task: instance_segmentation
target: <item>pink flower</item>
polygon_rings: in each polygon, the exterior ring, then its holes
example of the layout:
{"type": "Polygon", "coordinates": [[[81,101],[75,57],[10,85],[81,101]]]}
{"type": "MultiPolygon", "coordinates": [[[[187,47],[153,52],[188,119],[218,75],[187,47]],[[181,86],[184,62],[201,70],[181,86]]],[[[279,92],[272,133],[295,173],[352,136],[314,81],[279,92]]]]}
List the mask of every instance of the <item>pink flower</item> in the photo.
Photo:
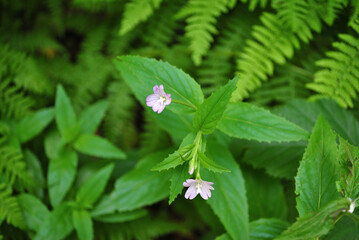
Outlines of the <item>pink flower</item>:
{"type": "Polygon", "coordinates": [[[164,92],[164,88],[162,84],[158,87],[157,85],[153,87],[153,92],[155,93],[150,95],[146,98],[146,102],[147,106],[152,107],[153,111],[158,113],[158,114],[162,112],[164,110],[165,106],[170,104],[171,102],[171,94],[167,94],[164,92]]]}
{"type": "Polygon", "coordinates": [[[198,194],[200,194],[202,198],[206,200],[210,197],[211,197],[211,193],[210,190],[214,190],[214,189],[211,185],[215,184],[214,183],[201,180],[202,179],[187,179],[183,184],[184,187],[189,187],[185,194],[185,198],[188,199],[188,198],[191,200],[195,198],[198,194]]]}

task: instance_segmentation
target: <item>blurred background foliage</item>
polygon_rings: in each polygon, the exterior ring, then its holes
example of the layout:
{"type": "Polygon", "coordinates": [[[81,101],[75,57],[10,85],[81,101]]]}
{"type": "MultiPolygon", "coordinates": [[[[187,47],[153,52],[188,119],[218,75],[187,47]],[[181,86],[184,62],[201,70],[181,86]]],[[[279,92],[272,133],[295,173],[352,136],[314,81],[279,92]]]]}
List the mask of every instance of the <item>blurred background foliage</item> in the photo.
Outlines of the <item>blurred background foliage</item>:
{"type": "MultiPolygon", "coordinates": [[[[22,1],[0,0],[0,9],[0,210],[1,232],[5,239],[25,239],[32,236],[26,226],[16,196],[24,192],[33,193],[48,206],[49,202],[45,189],[46,169],[41,177],[31,173],[31,159],[35,156],[40,160],[32,168],[48,169],[48,161],[44,148],[44,140],[55,128],[54,122],[30,141],[18,142],[13,139],[12,129],[14,125],[38,110],[55,104],[56,86],[62,83],[77,114],[101,98],[107,100],[109,104],[103,122],[95,132],[128,153],[128,160],[117,163],[111,178],[112,182],[133,167],[138,159],[158,150],[162,150],[179,143],[180,136],[174,136],[161,129],[155,119],[143,109],[119,75],[112,62],[115,56],[129,54],[161,59],[187,72],[199,82],[206,97],[239,73],[240,77],[232,101],[243,100],[271,109],[285,116],[285,108],[276,108],[298,98],[316,99],[326,97],[333,98],[341,107],[350,109],[358,118],[359,66],[359,0],[187,0],[34,0],[22,1]],[[34,182],[42,184],[40,190],[34,187],[34,182]]],[[[272,168],[261,161],[259,149],[282,153],[283,145],[265,144],[246,141],[230,142],[233,153],[242,164],[248,189],[255,189],[259,192],[248,190],[250,220],[266,217],[274,217],[293,222],[297,216],[295,207],[293,178],[306,143],[294,143],[286,148],[286,157],[291,158],[294,163],[285,168],[272,168]],[[269,198],[267,205],[256,206],[251,200],[280,194],[281,208],[276,209],[271,206],[269,198]]],[[[123,223],[94,222],[96,239],[148,239],[164,235],[164,239],[211,239],[223,232],[223,227],[207,205],[201,204],[201,198],[191,202],[178,199],[169,207],[164,200],[148,208],[151,215],[123,223]]],[[[81,154],[77,182],[96,164],[96,159],[81,154]]],[[[217,138],[227,144],[229,140],[219,134],[217,138]]],[[[77,237],[74,233],[69,235],[69,239],[77,237]]]]}

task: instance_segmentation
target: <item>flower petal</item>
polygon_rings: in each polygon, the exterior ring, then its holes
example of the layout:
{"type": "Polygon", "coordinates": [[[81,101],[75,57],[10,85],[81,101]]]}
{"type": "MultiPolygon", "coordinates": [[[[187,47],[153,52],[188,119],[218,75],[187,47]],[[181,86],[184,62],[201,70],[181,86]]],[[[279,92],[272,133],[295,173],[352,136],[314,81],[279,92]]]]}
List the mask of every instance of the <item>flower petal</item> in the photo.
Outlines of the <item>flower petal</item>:
{"type": "Polygon", "coordinates": [[[165,106],[166,105],[159,105],[159,107],[157,113],[159,114],[164,110],[165,106]]]}
{"type": "Polygon", "coordinates": [[[153,90],[154,94],[159,95],[161,95],[159,93],[159,89],[158,85],[155,85],[153,88],[153,90]]]}
{"type": "Polygon", "coordinates": [[[159,95],[164,96],[165,96],[166,92],[165,94],[163,85],[160,85],[158,90],[159,94],[159,95]]]}

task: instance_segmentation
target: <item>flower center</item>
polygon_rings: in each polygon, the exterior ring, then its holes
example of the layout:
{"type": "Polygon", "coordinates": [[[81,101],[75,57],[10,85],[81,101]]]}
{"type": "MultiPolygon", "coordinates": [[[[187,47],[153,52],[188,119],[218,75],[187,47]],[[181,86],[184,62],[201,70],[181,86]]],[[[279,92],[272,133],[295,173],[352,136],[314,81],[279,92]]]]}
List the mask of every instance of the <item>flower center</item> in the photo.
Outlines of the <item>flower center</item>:
{"type": "Polygon", "coordinates": [[[164,96],[160,96],[159,100],[158,100],[160,104],[162,104],[163,105],[166,100],[166,97],[164,96]]]}
{"type": "Polygon", "coordinates": [[[202,193],[202,189],[201,191],[202,185],[200,181],[198,181],[196,185],[196,189],[197,189],[196,193],[199,194],[197,193],[202,193]]]}

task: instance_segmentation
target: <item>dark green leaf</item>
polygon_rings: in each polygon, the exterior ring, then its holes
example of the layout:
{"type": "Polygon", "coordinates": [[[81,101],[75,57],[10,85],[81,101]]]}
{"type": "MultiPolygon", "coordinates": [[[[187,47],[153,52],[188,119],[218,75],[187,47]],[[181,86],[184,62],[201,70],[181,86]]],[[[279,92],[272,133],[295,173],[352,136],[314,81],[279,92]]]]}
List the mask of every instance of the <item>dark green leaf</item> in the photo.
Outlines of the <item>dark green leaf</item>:
{"type": "Polygon", "coordinates": [[[39,159],[29,150],[25,150],[24,153],[24,160],[26,161],[26,165],[29,173],[32,178],[33,178],[36,185],[34,190],[32,191],[39,197],[43,197],[43,189],[45,186],[45,181],[41,165],[39,159]]]}
{"type": "Polygon", "coordinates": [[[221,166],[220,166],[215,162],[211,159],[206,156],[205,154],[200,151],[198,151],[198,156],[200,160],[201,165],[207,169],[213,172],[221,173],[225,172],[229,172],[231,171],[227,169],[221,166]]]}
{"type": "Polygon", "coordinates": [[[299,167],[297,176],[296,177],[296,193],[300,195],[297,198],[297,208],[300,216],[302,216],[306,213],[316,211],[323,206],[340,197],[340,196],[336,189],[337,170],[339,166],[337,161],[338,157],[336,138],[335,134],[332,131],[330,126],[321,115],[320,115],[314,128],[307,148],[299,167]]]}
{"type": "Polygon", "coordinates": [[[159,163],[154,167],[150,170],[155,171],[156,171],[169,170],[167,169],[178,167],[176,166],[181,165],[184,163],[188,160],[187,158],[194,147],[194,144],[190,144],[186,146],[179,149],[173,153],[169,155],[166,159],[159,163]]]}
{"type": "Polygon", "coordinates": [[[47,109],[43,109],[36,112],[31,115],[24,118],[15,126],[15,132],[16,136],[21,143],[22,143],[26,142],[34,137],[43,131],[44,128],[53,120],[54,116],[54,110],[53,108],[49,108],[47,109]]]}
{"type": "Polygon", "coordinates": [[[93,202],[94,204],[103,192],[112,172],[114,166],[115,165],[111,164],[104,167],[96,172],[82,185],[78,191],[76,196],[76,200],[83,206],[87,207],[88,206],[92,206],[93,202]]]}
{"type": "Polygon", "coordinates": [[[356,225],[354,221],[347,216],[344,216],[336,223],[334,228],[322,239],[325,240],[358,240],[359,238],[359,229],[358,225],[356,225]]]}
{"type": "Polygon", "coordinates": [[[188,105],[173,103],[165,107],[177,113],[191,113],[195,111],[203,101],[204,97],[200,87],[190,76],[170,64],[161,61],[135,56],[121,56],[114,61],[117,68],[126,82],[130,87],[141,104],[147,108],[146,103],[146,97],[153,94],[153,87],[156,85],[163,85],[166,93],[171,94],[171,98],[183,102],[188,105]]]}
{"type": "Polygon", "coordinates": [[[80,129],[81,133],[94,133],[98,127],[104,116],[108,106],[108,102],[102,100],[86,108],[80,115],[79,119],[80,129]]]}
{"type": "Polygon", "coordinates": [[[121,150],[119,149],[106,139],[92,134],[83,134],[78,137],[78,138],[74,143],[74,148],[82,153],[87,154],[93,156],[105,158],[123,159],[126,157],[125,153],[121,150]]]}
{"type": "Polygon", "coordinates": [[[236,86],[237,79],[233,79],[214,93],[207,99],[203,103],[196,112],[194,119],[194,127],[196,131],[200,130],[204,134],[208,134],[212,133],[215,129],[222,116],[231,97],[233,91],[235,90],[236,86]]]}
{"type": "Polygon", "coordinates": [[[215,240],[231,240],[230,236],[226,233],[224,234],[223,234],[215,238],[215,240]]]}
{"type": "Polygon", "coordinates": [[[98,221],[99,221],[107,223],[120,223],[134,220],[140,218],[141,218],[148,214],[148,211],[144,209],[140,209],[132,211],[116,213],[98,216],[94,218],[98,221]]]}
{"type": "Polygon", "coordinates": [[[298,141],[307,139],[308,135],[307,131],[288,121],[273,114],[266,110],[247,103],[240,103],[229,104],[221,120],[218,125],[219,129],[230,136],[245,139],[269,142],[275,141],[277,142],[298,141]]]}
{"type": "Polygon", "coordinates": [[[259,219],[250,223],[250,240],[271,240],[278,236],[280,234],[289,227],[289,223],[285,221],[278,219],[272,218],[270,219],[259,219]]]}
{"type": "Polygon", "coordinates": [[[176,168],[173,170],[173,174],[171,180],[170,193],[169,204],[171,204],[182,191],[183,187],[183,181],[184,183],[186,179],[190,178],[190,176],[188,172],[188,165],[186,164],[176,168]]]}
{"type": "Polygon", "coordinates": [[[76,174],[78,161],[77,154],[72,150],[67,148],[63,148],[57,155],[56,157],[50,160],[48,174],[48,184],[50,200],[52,206],[56,206],[60,204],[68,191],[72,185],[76,174]]]}
{"type": "Polygon", "coordinates": [[[91,217],[89,213],[85,210],[74,210],[72,216],[74,227],[77,233],[78,238],[81,240],[91,240],[94,238],[93,227],[91,217]]]}

